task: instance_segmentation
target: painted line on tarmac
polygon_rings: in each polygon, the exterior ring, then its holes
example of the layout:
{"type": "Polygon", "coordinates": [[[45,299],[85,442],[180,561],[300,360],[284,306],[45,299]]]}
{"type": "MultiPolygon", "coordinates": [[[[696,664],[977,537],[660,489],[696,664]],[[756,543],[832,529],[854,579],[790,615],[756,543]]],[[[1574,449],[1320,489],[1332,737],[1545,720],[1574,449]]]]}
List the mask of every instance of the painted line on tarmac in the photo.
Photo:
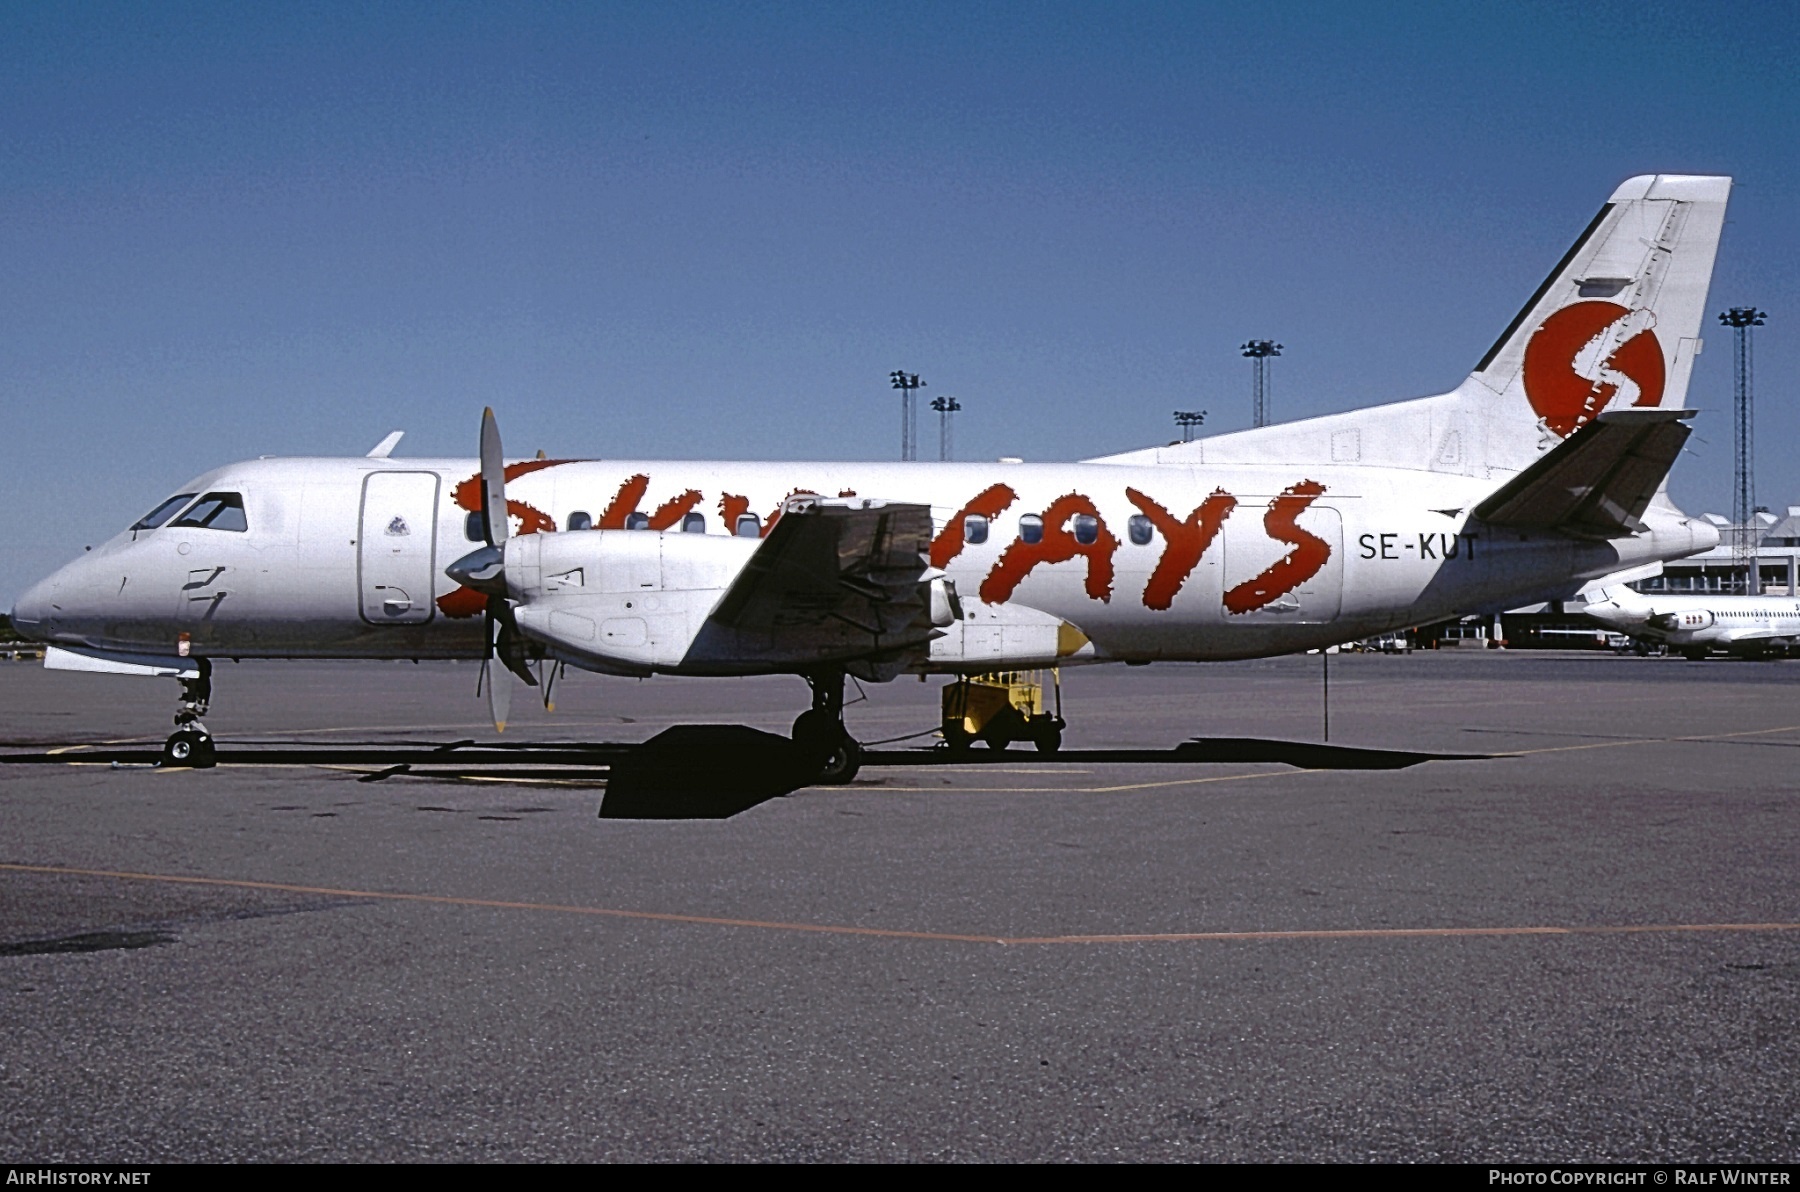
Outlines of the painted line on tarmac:
{"type": "Polygon", "coordinates": [[[1779,933],[1800,931],[1800,922],[1670,924],[1555,925],[1162,932],[1017,936],[893,929],[860,926],[762,920],[601,907],[318,886],[276,882],[7,863],[0,863],[0,872],[92,878],[331,897],[360,900],[521,911],[797,933],[888,939],[1026,946],[1131,944],[1136,943],[1320,941],[1779,933]]]}
{"type": "Polygon", "coordinates": [[[1324,772],[1317,769],[1284,769],[1273,771],[1105,786],[1085,787],[1076,786],[1048,787],[893,786],[872,784],[865,789],[882,792],[918,792],[944,794],[983,793],[1115,793],[1215,783],[1233,782],[1292,775],[1324,772]]]}
{"type": "Polygon", "coordinates": [[[1800,725],[1726,733],[1648,738],[1632,738],[1567,746],[1545,747],[1525,750],[1497,752],[1494,757],[1521,757],[1541,754],[1613,748],[1635,745],[1667,743],[1705,743],[1746,737],[1761,736],[1800,731],[1800,725]]]}

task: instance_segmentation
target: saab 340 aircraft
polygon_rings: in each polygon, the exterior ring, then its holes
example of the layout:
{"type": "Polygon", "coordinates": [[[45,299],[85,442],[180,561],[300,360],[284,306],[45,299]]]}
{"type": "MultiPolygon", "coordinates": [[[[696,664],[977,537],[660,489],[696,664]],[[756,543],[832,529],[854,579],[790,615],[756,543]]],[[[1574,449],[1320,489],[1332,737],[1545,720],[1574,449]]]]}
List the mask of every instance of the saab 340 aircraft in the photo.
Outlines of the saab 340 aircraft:
{"type": "Polygon", "coordinates": [[[1641,594],[1626,586],[1613,584],[1591,593],[1583,613],[1613,631],[1665,644],[1691,660],[1703,660],[1714,649],[1746,657],[1768,657],[1790,652],[1800,641],[1800,598],[1770,596],[1641,594]]]}
{"type": "MultiPolygon", "coordinates": [[[[842,721],[843,681],[1109,661],[1238,659],[1295,652],[1470,612],[1568,596],[1587,580],[1714,547],[1717,530],[1671,505],[1663,482],[1688,433],[1684,402],[1731,181],[1723,177],[1650,175],[1623,182],[1459,387],[1437,396],[1071,463],[807,463],[538,459],[504,462],[492,411],[483,419],[480,459],[390,459],[395,434],[364,458],[269,458],[232,464],[193,479],[126,530],[27,591],[11,613],[17,631],[47,643],[50,667],[179,677],[184,691],[165,760],[208,765],[213,747],[203,725],[213,658],[497,659],[528,684],[547,663],[628,676],[800,674],[814,699],[793,730],[831,780],[848,781],[860,756],[842,721]]],[[[505,723],[511,681],[486,682],[497,728],[505,723]]]]}

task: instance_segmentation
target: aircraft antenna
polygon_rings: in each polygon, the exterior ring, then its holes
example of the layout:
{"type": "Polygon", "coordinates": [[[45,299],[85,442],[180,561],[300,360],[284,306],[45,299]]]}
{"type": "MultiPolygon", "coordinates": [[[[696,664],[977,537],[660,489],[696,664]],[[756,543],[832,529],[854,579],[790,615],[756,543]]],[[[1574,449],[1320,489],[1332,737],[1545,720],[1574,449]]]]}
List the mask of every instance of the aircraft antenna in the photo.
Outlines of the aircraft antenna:
{"type": "Polygon", "coordinates": [[[1738,306],[1719,313],[1719,321],[1734,330],[1734,407],[1735,429],[1733,520],[1734,532],[1734,569],[1741,572],[1744,594],[1760,595],[1759,551],[1760,535],[1754,487],[1753,447],[1754,433],[1752,328],[1764,325],[1767,313],[1750,306],[1738,306]]]}
{"type": "Polygon", "coordinates": [[[931,404],[932,408],[939,413],[940,433],[940,461],[947,462],[953,458],[953,415],[962,409],[961,403],[953,396],[945,395],[934,399],[931,404]]]}
{"type": "Polygon", "coordinates": [[[1283,345],[1267,339],[1247,341],[1240,349],[1242,355],[1251,359],[1253,364],[1253,426],[1262,427],[1269,424],[1268,407],[1267,365],[1269,358],[1280,356],[1283,345]]]}

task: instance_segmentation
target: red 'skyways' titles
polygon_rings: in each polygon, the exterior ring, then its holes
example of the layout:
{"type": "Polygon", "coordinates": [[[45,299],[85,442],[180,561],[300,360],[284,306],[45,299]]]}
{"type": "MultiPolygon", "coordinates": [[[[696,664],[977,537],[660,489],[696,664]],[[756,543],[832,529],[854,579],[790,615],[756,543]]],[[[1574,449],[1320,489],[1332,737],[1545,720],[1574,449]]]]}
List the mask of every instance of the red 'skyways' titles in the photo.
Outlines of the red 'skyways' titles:
{"type": "Polygon", "coordinates": [[[1298,516],[1326,491],[1323,485],[1306,480],[1288,488],[1272,500],[1264,519],[1265,531],[1275,540],[1290,543],[1294,549],[1258,575],[1225,592],[1222,603],[1231,614],[1244,614],[1265,607],[1316,575],[1330,557],[1330,547],[1325,541],[1299,527],[1296,522],[1298,516]]]}

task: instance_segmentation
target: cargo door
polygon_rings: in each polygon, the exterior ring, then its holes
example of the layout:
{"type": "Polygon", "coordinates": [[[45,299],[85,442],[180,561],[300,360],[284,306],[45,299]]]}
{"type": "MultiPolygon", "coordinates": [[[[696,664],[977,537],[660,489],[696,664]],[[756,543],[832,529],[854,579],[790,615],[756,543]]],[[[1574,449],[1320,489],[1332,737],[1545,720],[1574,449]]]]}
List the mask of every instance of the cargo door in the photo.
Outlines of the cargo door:
{"type": "Polygon", "coordinates": [[[1223,617],[1226,624],[1321,624],[1337,619],[1342,597],[1342,521],[1338,509],[1310,504],[1297,511],[1282,503],[1293,499],[1284,495],[1258,510],[1247,501],[1224,524],[1223,617]]]}
{"type": "Polygon", "coordinates": [[[361,616],[372,625],[422,624],[434,616],[433,593],[436,573],[435,540],[439,477],[430,472],[375,472],[365,477],[358,542],[361,616]]]}

